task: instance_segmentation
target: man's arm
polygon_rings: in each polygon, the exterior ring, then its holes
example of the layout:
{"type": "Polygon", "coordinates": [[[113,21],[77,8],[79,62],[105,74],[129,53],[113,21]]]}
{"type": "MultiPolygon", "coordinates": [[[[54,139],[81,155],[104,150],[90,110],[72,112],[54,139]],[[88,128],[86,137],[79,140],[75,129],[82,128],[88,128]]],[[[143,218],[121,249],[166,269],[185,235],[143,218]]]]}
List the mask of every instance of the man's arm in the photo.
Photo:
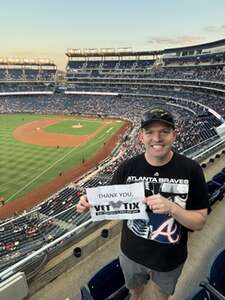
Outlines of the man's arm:
{"type": "Polygon", "coordinates": [[[161,194],[155,194],[157,195],[150,196],[146,198],[144,202],[146,203],[153,212],[153,213],[160,214],[168,214],[178,221],[179,223],[189,229],[194,230],[201,230],[205,223],[207,218],[207,208],[205,209],[193,210],[187,210],[183,208],[175,203],[160,195],[161,194]]]}
{"type": "Polygon", "coordinates": [[[171,203],[171,206],[169,214],[181,224],[189,229],[194,230],[201,230],[203,227],[206,221],[208,213],[208,209],[192,210],[187,210],[179,206],[175,203],[171,203]]]}

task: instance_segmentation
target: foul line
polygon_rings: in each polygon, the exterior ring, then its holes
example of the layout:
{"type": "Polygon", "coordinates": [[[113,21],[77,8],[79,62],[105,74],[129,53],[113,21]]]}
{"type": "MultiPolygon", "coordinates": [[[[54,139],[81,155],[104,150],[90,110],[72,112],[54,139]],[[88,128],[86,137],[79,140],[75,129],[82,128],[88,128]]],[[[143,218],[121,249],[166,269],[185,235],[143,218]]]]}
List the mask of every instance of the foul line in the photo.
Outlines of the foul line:
{"type": "MultiPolygon", "coordinates": [[[[35,181],[38,179],[54,166],[58,163],[63,160],[75,150],[77,150],[77,148],[82,144],[78,144],[76,147],[72,148],[72,150],[67,153],[61,158],[56,161],[46,169],[33,179],[20,189],[15,193],[8,198],[5,202],[7,202],[17,195],[19,193],[25,189],[35,181]]],[[[104,140],[104,136],[106,135],[106,131],[103,135],[96,138],[96,143],[93,143],[87,147],[85,148],[87,149],[93,146],[94,145],[99,143],[104,140]]],[[[83,151],[83,149],[78,149],[78,153],[83,151]]]]}
{"type": "Polygon", "coordinates": [[[67,153],[61,158],[57,160],[51,165],[46,169],[43,171],[37,176],[29,182],[15,193],[9,197],[6,201],[6,202],[10,200],[15,196],[26,188],[30,185],[35,181],[38,179],[49,170],[59,162],[64,159],[76,149],[76,147],[73,147],[75,148],[71,148],[73,149],[67,153]]]}

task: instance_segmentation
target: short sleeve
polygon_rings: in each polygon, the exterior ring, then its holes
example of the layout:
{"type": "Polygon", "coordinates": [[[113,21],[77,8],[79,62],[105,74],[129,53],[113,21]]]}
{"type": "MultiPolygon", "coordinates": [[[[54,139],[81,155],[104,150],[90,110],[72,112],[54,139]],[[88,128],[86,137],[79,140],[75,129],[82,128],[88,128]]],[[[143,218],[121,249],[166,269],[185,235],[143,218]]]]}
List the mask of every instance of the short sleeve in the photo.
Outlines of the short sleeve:
{"type": "Polygon", "coordinates": [[[191,171],[189,183],[189,197],[186,208],[195,210],[200,209],[209,208],[208,190],[204,175],[202,169],[198,163],[193,161],[193,165],[191,171]]]}
{"type": "Polygon", "coordinates": [[[123,184],[127,183],[125,181],[125,163],[122,163],[118,168],[114,174],[112,179],[111,182],[112,185],[119,184],[123,184]]]}

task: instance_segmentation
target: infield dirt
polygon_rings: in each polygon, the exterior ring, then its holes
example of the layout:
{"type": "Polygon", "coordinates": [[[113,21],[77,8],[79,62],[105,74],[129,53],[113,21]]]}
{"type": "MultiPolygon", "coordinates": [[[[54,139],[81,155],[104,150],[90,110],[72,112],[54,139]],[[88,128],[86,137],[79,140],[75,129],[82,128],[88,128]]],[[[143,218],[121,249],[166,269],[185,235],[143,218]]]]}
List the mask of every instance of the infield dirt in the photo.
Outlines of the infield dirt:
{"type": "Polygon", "coordinates": [[[83,143],[87,142],[95,136],[106,126],[107,122],[102,121],[102,126],[95,131],[94,133],[86,135],[72,135],[59,133],[55,133],[45,132],[43,129],[58,123],[62,121],[62,119],[50,119],[46,120],[38,120],[30,122],[16,128],[13,134],[14,138],[25,143],[36,145],[44,146],[48,146],[72,147],[77,146],[83,143]]]}
{"type": "MultiPolygon", "coordinates": [[[[104,145],[91,159],[87,160],[79,166],[76,166],[67,171],[60,174],[54,179],[41,187],[35,189],[31,192],[26,195],[6,204],[0,208],[0,219],[2,219],[15,215],[19,214],[25,210],[31,208],[48,197],[67,184],[71,182],[77,182],[81,176],[91,169],[96,167],[103,159],[110,155],[121,135],[124,134],[130,125],[129,121],[125,121],[123,126],[118,130],[116,134],[109,139],[104,145]]],[[[36,123],[35,124],[36,127],[40,127],[40,124],[36,123]]]]}

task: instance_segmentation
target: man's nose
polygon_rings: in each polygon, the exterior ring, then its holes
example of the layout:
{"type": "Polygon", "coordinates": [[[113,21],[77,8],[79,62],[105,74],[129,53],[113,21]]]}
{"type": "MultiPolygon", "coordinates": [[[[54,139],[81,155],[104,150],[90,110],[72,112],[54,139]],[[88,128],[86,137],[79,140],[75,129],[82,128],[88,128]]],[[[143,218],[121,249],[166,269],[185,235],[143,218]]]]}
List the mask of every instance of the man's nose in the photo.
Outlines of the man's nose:
{"type": "Polygon", "coordinates": [[[160,133],[156,132],[155,134],[154,132],[153,139],[155,142],[158,142],[162,140],[161,135],[160,133]]]}

